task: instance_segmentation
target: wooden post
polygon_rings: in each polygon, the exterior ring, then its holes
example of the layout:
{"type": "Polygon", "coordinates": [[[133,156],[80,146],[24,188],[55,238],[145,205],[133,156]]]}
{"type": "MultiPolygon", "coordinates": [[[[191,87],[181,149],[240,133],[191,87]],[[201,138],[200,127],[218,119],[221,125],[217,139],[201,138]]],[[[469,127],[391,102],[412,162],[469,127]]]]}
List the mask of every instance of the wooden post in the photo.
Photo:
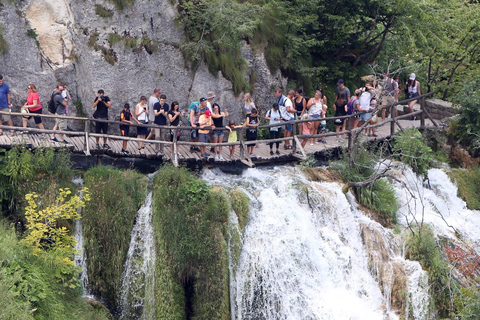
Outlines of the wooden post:
{"type": "Polygon", "coordinates": [[[89,142],[89,138],[90,124],[90,120],[87,119],[85,122],[85,149],[84,151],[87,156],[89,156],[91,155],[90,151],[89,142]]]}
{"type": "Polygon", "coordinates": [[[244,139],[243,134],[243,128],[239,128],[237,132],[239,141],[240,141],[240,150],[239,148],[240,155],[240,159],[244,159],[245,157],[244,139]]]}
{"type": "Polygon", "coordinates": [[[393,137],[395,133],[395,126],[396,120],[395,122],[396,112],[396,106],[392,105],[391,107],[390,114],[391,112],[391,117],[393,120],[390,125],[390,136],[393,137]]]}
{"type": "Polygon", "coordinates": [[[422,112],[420,115],[420,119],[421,123],[420,125],[420,129],[424,129],[425,127],[425,98],[421,98],[420,100],[420,104],[422,112]]]}
{"type": "Polygon", "coordinates": [[[177,145],[177,140],[178,128],[174,129],[173,140],[173,156],[172,160],[175,167],[178,167],[178,162],[177,145]]]}
{"type": "Polygon", "coordinates": [[[294,123],[292,127],[293,127],[292,130],[292,153],[295,153],[296,151],[296,143],[298,140],[297,136],[296,138],[297,130],[297,123],[294,123]]]}

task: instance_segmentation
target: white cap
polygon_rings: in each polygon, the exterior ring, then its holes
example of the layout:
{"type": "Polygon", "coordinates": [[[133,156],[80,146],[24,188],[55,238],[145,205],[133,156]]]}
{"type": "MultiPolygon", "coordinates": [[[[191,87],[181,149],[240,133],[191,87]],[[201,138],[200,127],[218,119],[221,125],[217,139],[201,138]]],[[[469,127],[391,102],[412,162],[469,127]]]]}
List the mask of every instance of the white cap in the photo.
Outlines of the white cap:
{"type": "Polygon", "coordinates": [[[415,80],[416,78],[416,77],[415,73],[411,73],[409,79],[410,80],[415,80]]]}

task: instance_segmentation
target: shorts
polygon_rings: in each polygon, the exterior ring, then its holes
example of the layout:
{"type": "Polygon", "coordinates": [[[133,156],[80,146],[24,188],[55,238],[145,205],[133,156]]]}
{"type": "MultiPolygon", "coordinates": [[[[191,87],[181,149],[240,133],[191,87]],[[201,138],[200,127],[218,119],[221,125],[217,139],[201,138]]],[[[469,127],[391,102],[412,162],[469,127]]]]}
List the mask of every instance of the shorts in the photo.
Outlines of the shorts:
{"type": "Polygon", "coordinates": [[[209,134],[199,133],[199,142],[206,143],[210,142],[209,141],[209,134]]]}
{"type": "Polygon", "coordinates": [[[293,130],[293,125],[292,124],[289,124],[285,125],[285,130],[288,131],[292,132],[293,130]]]}
{"type": "MultiPolygon", "coordinates": [[[[59,129],[64,130],[68,129],[67,128],[67,120],[65,119],[56,118],[55,120],[55,124],[57,125],[59,129]]],[[[64,116],[66,115],[61,115],[64,116]]]]}
{"type": "Polygon", "coordinates": [[[256,130],[254,131],[247,130],[246,134],[247,138],[247,141],[250,141],[257,140],[257,132],[256,130]]]}
{"type": "Polygon", "coordinates": [[[409,98],[415,98],[419,96],[419,93],[417,92],[411,95],[409,95],[409,98]]]}
{"type": "Polygon", "coordinates": [[[215,129],[213,132],[213,137],[219,138],[217,137],[222,137],[224,136],[224,132],[223,130],[219,130],[215,129]]]}
{"type": "Polygon", "coordinates": [[[365,113],[360,115],[360,120],[365,122],[368,121],[369,117],[370,119],[371,113],[365,113]]]}
{"type": "Polygon", "coordinates": [[[393,96],[385,96],[382,98],[381,105],[382,109],[386,107],[387,105],[392,104],[396,101],[393,100],[395,100],[393,96]]]}
{"type": "MultiPolygon", "coordinates": [[[[11,116],[8,114],[2,114],[1,116],[3,121],[7,121],[5,122],[11,121],[11,116]]],[[[0,109],[0,111],[8,112],[9,110],[9,108],[2,108],[4,109],[0,109]]]]}
{"type": "Polygon", "coordinates": [[[129,136],[129,132],[130,126],[124,125],[120,125],[121,135],[127,137],[129,136]]]}
{"type": "MultiPolygon", "coordinates": [[[[95,124],[95,133],[101,133],[108,134],[108,123],[102,122],[98,122],[98,120],[95,124]]],[[[106,119],[102,119],[98,118],[101,120],[108,120],[106,119]]]]}
{"type": "Polygon", "coordinates": [[[309,116],[309,118],[316,119],[320,118],[320,115],[318,114],[313,114],[309,116]]]}
{"type": "Polygon", "coordinates": [[[192,129],[190,132],[190,136],[192,140],[195,140],[198,136],[198,129],[192,129]]]}
{"type": "MultiPolygon", "coordinates": [[[[137,135],[147,135],[148,131],[148,128],[143,126],[138,126],[137,129],[137,135]]],[[[146,124],[148,123],[144,123],[142,124],[146,124]]]]}
{"type": "MultiPolygon", "coordinates": [[[[42,123],[42,118],[40,117],[34,117],[35,124],[39,124],[42,123]]],[[[42,107],[41,109],[33,111],[30,111],[29,109],[29,113],[41,114],[43,113],[42,111],[42,107]]],[[[28,120],[32,118],[30,115],[27,119],[28,119],[28,120]]],[[[25,116],[24,118],[26,118],[25,116]]]]}

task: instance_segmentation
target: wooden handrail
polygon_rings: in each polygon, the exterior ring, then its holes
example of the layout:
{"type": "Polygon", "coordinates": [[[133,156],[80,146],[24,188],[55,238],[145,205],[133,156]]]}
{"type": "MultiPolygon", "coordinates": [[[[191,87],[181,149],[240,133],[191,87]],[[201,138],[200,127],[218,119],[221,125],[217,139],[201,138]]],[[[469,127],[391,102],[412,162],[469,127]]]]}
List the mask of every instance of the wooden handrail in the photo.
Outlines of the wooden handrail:
{"type": "MultiPolygon", "coordinates": [[[[419,100],[421,105],[421,110],[397,117],[392,113],[392,117],[380,122],[376,124],[367,124],[360,128],[355,128],[344,131],[340,133],[332,132],[307,135],[298,135],[295,129],[291,137],[273,139],[249,141],[244,140],[244,131],[248,130],[248,127],[244,126],[236,128],[238,137],[238,142],[208,143],[209,146],[240,146],[240,159],[251,163],[251,160],[245,149],[247,145],[266,143],[266,144],[278,142],[292,141],[293,148],[299,148],[303,155],[305,155],[303,148],[301,149],[300,140],[309,138],[320,138],[342,134],[346,134],[350,140],[352,135],[366,128],[379,127],[391,123],[392,130],[395,130],[395,124],[399,126],[398,121],[413,116],[420,115],[421,125],[422,129],[425,125],[425,116],[429,117],[434,125],[438,126],[425,109],[424,104],[424,98],[431,96],[434,92],[430,92],[420,96],[388,104],[385,108],[391,109],[395,106],[414,100],[419,100]]],[[[178,130],[184,130],[189,131],[193,129],[191,126],[161,126],[161,129],[174,131],[173,141],[151,140],[115,135],[91,133],[90,128],[92,121],[105,123],[122,125],[124,122],[83,117],[77,117],[32,113],[27,116],[57,119],[62,119],[85,122],[85,131],[68,131],[17,127],[13,126],[1,125],[0,128],[7,130],[26,131],[34,133],[57,134],[65,134],[71,136],[85,136],[85,154],[90,155],[90,150],[89,137],[94,137],[141,142],[146,142],[156,144],[169,145],[173,146],[174,151],[172,161],[177,167],[178,163],[177,151],[179,145],[194,146],[202,146],[206,143],[185,141],[181,141],[177,139],[178,130]]],[[[306,122],[319,121],[333,121],[337,119],[348,119],[368,112],[361,112],[350,115],[313,119],[285,121],[275,124],[270,124],[258,126],[256,130],[263,129],[267,129],[273,127],[282,127],[289,124],[296,125],[306,122]]],[[[127,125],[137,127],[141,126],[147,128],[158,129],[159,125],[143,124],[134,124],[125,124],[127,125]]],[[[12,116],[26,116],[26,113],[0,111],[0,114],[8,114],[12,116]]],[[[227,128],[221,127],[214,130],[220,130],[227,131],[227,128]]],[[[379,112],[381,108],[376,108],[375,112],[379,112]]],[[[393,136],[394,131],[391,132],[393,136]]]]}

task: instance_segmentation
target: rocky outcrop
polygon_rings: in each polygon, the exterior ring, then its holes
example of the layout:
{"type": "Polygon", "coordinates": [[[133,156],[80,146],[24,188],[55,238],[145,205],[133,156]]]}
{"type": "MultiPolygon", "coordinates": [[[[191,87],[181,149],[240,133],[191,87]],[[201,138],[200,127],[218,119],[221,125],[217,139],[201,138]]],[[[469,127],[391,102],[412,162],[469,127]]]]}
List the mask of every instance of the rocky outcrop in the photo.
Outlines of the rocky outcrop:
{"type": "MultiPolygon", "coordinates": [[[[175,23],[176,7],[167,0],[157,1],[139,0],[119,12],[111,1],[26,0],[14,3],[6,2],[0,12],[0,22],[5,28],[4,37],[8,43],[10,50],[2,56],[2,66],[0,71],[5,77],[5,82],[11,87],[13,102],[18,110],[27,98],[26,85],[33,82],[38,88],[41,102],[45,106],[52,90],[59,82],[66,82],[73,99],[82,101],[84,110],[77,110],[71,105],[71,115],[76,115],[78,111],[89,116],[93,115],[92,103],[98,89],[103,89],[113,102],[112,119],[118,117],[124,103],[137,104],[141,95],[149,96],[155,86],[160,87],[167,96],[167,102],[178,100],[182,109],[186,110],[191,101],[196,101],[208,91],[214,91],[218,103],[229,111],[232,117],[238,121],[242,118],[243,95],[234,97],[231,83],[220,74],[212,75],[202,63],[196,70],[192,70],[182,54],[183,32],[175,23]]],[[[245,43],[241,52],[249,68],[244,72],[247,80],[254,71],[256,80],[252,90],[256,103],[261,106],[268,106],[274,101],[273,88],[287,82],[279,73],[271,75],[261,50],[254,51],[245,43]]]]}
{"type": "Polygon", "coordinates": [[[450,102],[434,98],[432,99],[425,100],[425,107],[432,117],[432,118],[441,120],[447,118],[451,117],[459,113],[459,109],[450,102]]]}

